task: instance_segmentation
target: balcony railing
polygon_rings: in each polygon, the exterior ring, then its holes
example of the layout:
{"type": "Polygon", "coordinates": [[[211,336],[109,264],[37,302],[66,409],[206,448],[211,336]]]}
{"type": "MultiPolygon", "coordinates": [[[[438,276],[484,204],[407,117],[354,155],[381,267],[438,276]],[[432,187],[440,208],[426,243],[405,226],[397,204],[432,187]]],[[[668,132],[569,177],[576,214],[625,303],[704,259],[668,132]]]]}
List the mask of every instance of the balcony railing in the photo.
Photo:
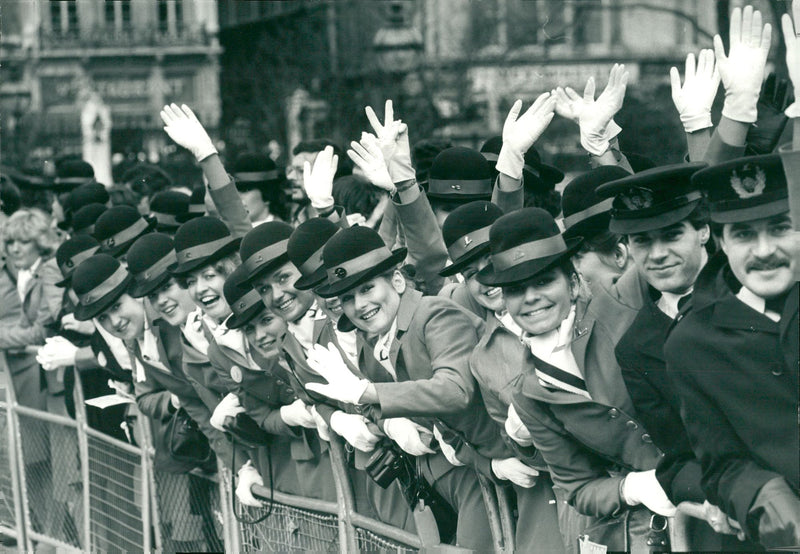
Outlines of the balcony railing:
{"type": "Polygon", "coordinates": [[[41,49],[45,51],[51,50],[74,49],[151,47],[205,46],[211,43],[212,35],[208,33],[204,27],[180,27],[173,32],[152,28],[141,28],[117,29],[106,27],[97,27],[90,30],[60,31],[40,31],[40,41],[41,49]]]}

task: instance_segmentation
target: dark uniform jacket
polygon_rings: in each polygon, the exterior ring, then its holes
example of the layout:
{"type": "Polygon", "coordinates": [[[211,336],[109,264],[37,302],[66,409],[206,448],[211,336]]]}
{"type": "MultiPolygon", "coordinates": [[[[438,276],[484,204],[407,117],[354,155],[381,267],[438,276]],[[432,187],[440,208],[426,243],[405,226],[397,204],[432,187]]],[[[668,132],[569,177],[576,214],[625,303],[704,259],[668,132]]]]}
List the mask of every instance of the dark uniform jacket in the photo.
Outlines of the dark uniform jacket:
{"type": "MultiPolygon", "coordinates": [[[[791,288],[779,323],[775,322],[740,301],[733,293],[739,288],[723,254],[712,258],[698,277],[689,312],[677,322],[666,343],[665,350],[668,372],[680,397],[682,417],[694,450],[701,463],[703,471],[702,484],[708,499],[745,526],[753,503],[763,486],[777,477],[783,477],[796,495],[800,489],[800,445],[798,423],[798,283],[791,288]]],[[[757,527],[748,524],[748,536],[757,538],[757,527]]],[[[795,511],[800,503],[795,495],[795,511]]]]}

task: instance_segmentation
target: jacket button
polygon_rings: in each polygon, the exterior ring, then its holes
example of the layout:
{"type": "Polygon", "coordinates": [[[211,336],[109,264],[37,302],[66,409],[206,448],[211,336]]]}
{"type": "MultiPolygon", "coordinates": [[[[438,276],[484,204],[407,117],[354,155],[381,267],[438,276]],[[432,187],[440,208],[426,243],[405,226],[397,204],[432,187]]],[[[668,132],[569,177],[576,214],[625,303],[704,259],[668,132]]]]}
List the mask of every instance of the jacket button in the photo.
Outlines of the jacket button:
{"type": "Polygon", "coordinates": [[[609,418],[614,419],[618,417],[619,416],[619,412],[618,409],[614,408],[613,408],[609,410],[608,414],[609,418]]]}
{"type": "Polygon", "coordinates": [[[638,429],[638,424],[635,422],[631,420],[626,422],[626,427],[627,425],[628,429],[632,431],[638,429]]]}
{"type": "Polygon", "coordinates": [[[646,433],[642,435],[642,442],[649,444],[652,444],[653,442],[651,436],[648,434],[646,433]]]}

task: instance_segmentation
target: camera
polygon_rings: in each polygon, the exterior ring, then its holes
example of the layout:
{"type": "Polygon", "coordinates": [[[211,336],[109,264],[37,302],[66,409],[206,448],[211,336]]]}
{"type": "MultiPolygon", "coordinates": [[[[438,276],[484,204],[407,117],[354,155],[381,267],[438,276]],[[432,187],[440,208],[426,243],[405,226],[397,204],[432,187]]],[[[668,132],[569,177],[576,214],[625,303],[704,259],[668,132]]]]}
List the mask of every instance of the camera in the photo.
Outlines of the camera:
{"type": "Polygon", "coordinates": [[[370,477],[381,487],[385,489],[397,478],[403,474],[408,463],[407,455],[388,441],[383,441],[375,450],[366,463],[365,470],[370,477]]]}

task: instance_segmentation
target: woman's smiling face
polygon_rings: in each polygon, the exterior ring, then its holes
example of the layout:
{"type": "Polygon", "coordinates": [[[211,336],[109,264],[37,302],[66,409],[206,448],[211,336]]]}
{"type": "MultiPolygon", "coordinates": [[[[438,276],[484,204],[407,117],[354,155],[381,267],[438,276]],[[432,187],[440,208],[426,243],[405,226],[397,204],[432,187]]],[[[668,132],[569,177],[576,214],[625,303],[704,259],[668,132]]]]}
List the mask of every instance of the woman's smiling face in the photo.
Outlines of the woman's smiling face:
{"type": "Polygon", "coordinates": [[[270,358],[278,355],[279,349],[280,341],[287,331],[287,325],[285,320],[277,316],[269,309],[265,309],[262,314],[258,316],[242,328],[249,345],[263,357],[270,358]]]}
{"type": "Polygon", "coordinates": [[[557,328],[567,316],[571,306],[575,284],[561,268],[551,268],[517,285],[503,287],[506,308],[513,319],[523,330],[532,335],[540,335],[557,328]]]}
{"type": "Polygon", "coordinates": [[[217,321],[221,321],[231,313],[230,309],[223,295],[223,290],[225,277],[220,274],[211,266],[207,266],[203,268],[192,272],[186,277],[187,290],[193,302],[207,315],[217,321]]]}
{"type": "Polygon", "coordinates": [[[170,278],[167,282],[155,290],[147,296],[148,301],[154,310],[169,324],[175,326],[179,326],[185,323],[189,313],[194,309],[194,304],[192,298],[187,290],[180,288],[174,278],[170,278]]]}

